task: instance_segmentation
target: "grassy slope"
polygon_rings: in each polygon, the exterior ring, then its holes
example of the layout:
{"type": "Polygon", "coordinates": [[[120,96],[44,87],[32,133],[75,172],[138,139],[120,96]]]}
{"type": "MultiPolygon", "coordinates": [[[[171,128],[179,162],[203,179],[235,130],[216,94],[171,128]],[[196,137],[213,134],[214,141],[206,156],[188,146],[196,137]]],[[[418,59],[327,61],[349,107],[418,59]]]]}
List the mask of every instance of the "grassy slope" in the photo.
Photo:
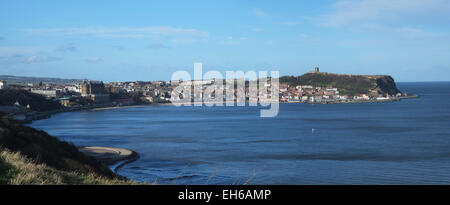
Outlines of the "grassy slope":
{"type": "Polygon", "coordinates": [[[134,185],[139,183],[132,181],[127,181],[115,178],[109,178],[98,175],[94,173],[81,173],[57,170],[44,164],[36,164],[36,163],[17,152],[11,152],[7,150],[0,150],[0,184],[25,185],[134,185]]]}
{"type": "Polygon", "coordinates": [[[27,127],[5,117],[0,117],[0,147],[10,150],[13,152],[19,152],[37,163],[44,163],[56,169],[68,171],[74,171],[82,173],[90,173],[92,172],[109,177],[114,177],[116,176],[109,168],[104,165],[100,164],[94,159],[83,154],[73,145],[66,142],[62,142],[43,131],[40,131],[33,128],[27,127]]]}
{"type": "Polygon", "coordinates": [[[86,183],[95,184],[134,183],[121,180],[123,178],[115,174],[105,165],[93,158],[85,155],[79,151],[74,145],[66,142],[62,142],[42,131],[27,127],[5,117],[0,116],[0,151],[2,151],[2,160],[0,160],[0,183],[21,184],[82,184],[86,183]]]}
{"type": "Polygon", "coordinates": [[[38,94],[32,93],[26,90],[12,89],[7,89],[5,90],[0,90],[0,105],[6,105],[10,106],[12,105],[17,101],[23,106],[31,105],[30,106],[30,108],[35,111],[48,111],[61,109],[62,107],[60,103],[56,101],[47,99],[43,96],[38,94]]]}

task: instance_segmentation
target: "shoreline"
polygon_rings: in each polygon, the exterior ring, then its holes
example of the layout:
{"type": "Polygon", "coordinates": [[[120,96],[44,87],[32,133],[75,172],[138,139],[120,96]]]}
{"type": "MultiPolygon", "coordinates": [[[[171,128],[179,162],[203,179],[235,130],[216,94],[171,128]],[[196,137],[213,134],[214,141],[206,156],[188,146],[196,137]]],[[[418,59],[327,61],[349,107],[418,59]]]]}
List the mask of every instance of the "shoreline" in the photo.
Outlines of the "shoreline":
{"type": "Polygon", "coordinates": [[[155,106],[152,104],[148,104],[146,105],[134,105],[118,106],[111,106],[95,108],[88,109],[88,110],[93,111],[110,110],[115,109],[132,108],[146,107],[151,106],[155,106]]]}
{"type": "MultiPolygon", "coordinates": [[[[193,102],[189,105],[185,105],[182,103],[158,103],[135,105],[112,106],[110,105],[100,105],[88,107],[72,108],[42,112],[32,111],[27,113],[11,114],[8,116],[11,118],[25,124],[31,123],[34,121],[48,118],[55,114],[67,112],[73,112],[86,110],[91,111],[97,111],[118,109],[133,108],[147,107],[156,106],[173,106],[177,107],[182,106],[193,106],[197,105],[193,102]],[[21,117],[24,119],[19,119],[21,117]]],[[[302,101],[296,102],[279,102],[280,104],[284,103],[291,104],[295,103],[304,104],[348,104],[371,103],[376,103],[391,102],[400,101],[406,99],[417,98],[421,97],[418,95],[412,95],[399,97],[383,100],[362,100],[340,101],[335,101],[313,102],[306,102],[302,101]]],[[[212,105],[216,104],[216,102],[202,102],[201,105],[212,105]]],[[[226,106],[227,101],[222,102],[218,102],[225,106],[226,106]]],[[[237,103],[234,100],[233,104],[237,103]]],[[[248,101],[244,102],[248,104],[248,101]]]]}
{"type": "Polygon", "coordinates": [[[88,156],[92,157],[96,159],[100,162],[110,167],[115,174],[118,170],[125,165],[138,160],[140,156],[138,152],[129,149],[123,148],[104,147],[96,146],[85,146],[81,147],[77,147],[79,151],[88,156]],[[115,168],[111,168],[112,165],[115,168]]]}
{"type": "Polygon", "coordinates": [[[409,96],[397,97],[396,98],[381,100],[361,100],[343,101],[339,101],[335,102],[331,101],[319,102],[281,102],[284,103],[292,103],[311,104],[350,104],[369,103],[376,103],[393,102],[400,101],[406,99],[419,98],[419,95],[413,95],[409,96]]]}
{"type": "Polygon", "coordinates": [[[8,117],[15,120],[25,124],[28,124],[38,120],[46,119],[50,117],[54,114],[70,112],[83,111],[97,111],[113,109],[119,109],[137,107],[141,107],[154,106],[159,104],[144,104],[142,105],[135,105],[113,106],[109,105],[107,106],[101,105],[97,106],[87,107],[69,108],[65,109],[55,110],[41,112],[35,111],[31,111],[23,113],[9,114],[8,113],[8,117]],[[19,119],[22,118],[24,119],[19,119]]]}

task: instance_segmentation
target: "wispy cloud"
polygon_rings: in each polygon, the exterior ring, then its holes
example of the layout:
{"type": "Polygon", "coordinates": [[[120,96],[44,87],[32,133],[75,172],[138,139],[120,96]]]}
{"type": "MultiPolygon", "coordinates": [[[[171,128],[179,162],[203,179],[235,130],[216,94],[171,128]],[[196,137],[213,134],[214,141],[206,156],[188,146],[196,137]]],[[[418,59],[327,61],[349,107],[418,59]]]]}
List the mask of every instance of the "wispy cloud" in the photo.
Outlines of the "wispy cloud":
{"type": "Polygon", "coordinates": [[[75,52],[77,49],[74,45],[70,44],[65,44],[67,45],[62,45],[57,47],[56,50],[56,51],[61,52],[75,52]]]}
{"type": "Polygon", "coordinates": [[[219,44],[224,45],[237,45],[241,44],[242,41],[245,41],[249,39],[246,37],[235,38],[231,36],[230,36],[225,39],[219,42],[219,44]]]}
{"type": "Polygon", "coordinates": [[[262,28],[261,28],[253,28],[252,31],[255,32],[262,32],[266,30],[262,28]]]}
{"type": "Polygon", "coordinates": [[[63,60],[63,58],[55,56],[49,55],[49,53],[30,48],[25,48],[5,47],[1,47],[0,50],[0,65],[21,64],[44,63],[59,61],[63,60]]]}
{"type": "Polygon", "coordinates": [[[299,22],[293,21],[290,21],[286,22],[282,22],[281,25],[286,26],[295,26],[301,24],[299,22]]]}
{"type": "Polygon", "coordinates": [[[118,46],[114,46],[117,50],[121,51],[125,50],[125,47],[120,45],[118,46]]]}
{"type": "Polygon", "coordinates": [[[191,29],[170,27],[121,27],[117,28],[95,27],[86,27],[82,28],[78,27],[79,28],[39,28],[25,29],[26,32],[34,34],[48,35],[69,36],[86,36],[91,37],[114,38],[136,38],[155,37],[159,37],[170,36],[177,37],[206,38],[210,35],[208,32],[195,29],[191,29]]]}
{"type": "Polygon", "coordinates": [[[62,58],[60,57],[51,56],[39,55],[30,55],[21,53],[19,54],[13,54],[4,56],[0,56],[0,62],[7,64],[21,64],[44,63],[58,61],[62,60],[62,58]]]}
{"type": "Polygon", "coordinates": [[[303,38],[307,38],[310,36],[306,34],[304,34],[303,33],[299,35],[299,37],[305,39],[303,38]]]}
{"type": "Polygon", "coordinates": [[[271,46],[275,44],[273,40],[269,40],[265,42],[265,44],[271,46]]]}
{"type": "Polygon", "coordinates": [[[448,35],[427,29],[428,25],[443,25],[448,26],[450,19],[450,5],[447,0],[379,0],[375,1],[369,0],[340,0],[333,5],[330,13],[320,16],[317,21],[318,25],[329,27],[349,29],[359,31],[383,34],[393,38],[408,40],[419,39],[431,39],[437,37],[448,37],[448,35]]]}
{"type": "Polygon", "coordinates": [[[48,62],[59,61],[63,59],[61,57],[49,56],[45,56],[33,55],[31,56],[23,56],[24,58],[22,59],[24,63],[41,63],[48,62]]]}
{"type": "Polygon", "coordinates": [[[99,57],[89,57],[91,58],[87,58],[86,61],[90,63],[94,63],[103,62],[103,59],[99,57]]]}
{"type": "Polygon", "coordinates": [[[393,26],[400,24],[422,22],[427,21],[432,23],[441,22],[446,22],[449,18],[450,5],[447,0],[379,0],[375,1],[369,0],[341,0],[332,6],[333,10],[332,12],[321,17],[320,22],[322,25],[336,27],[383,27],[388,25],[393,26]]]}
{"type": "Polygon", "coordinates": [[[397,28],[393,29],[393,32],[400,35],[405,38],[409,39],[430,38],[443,37],[448,36],[446,37],[450,36],[448,35],[437,33],[428,32],[421,29],[406,27],[399,27],[401,28],[397,28]]]}
{"type": "Polygon", "coordinates": [[[256,8],[253,8],[252,10],[252,14],[258,17],[263,17],[267,15],[265,12],[260,9],[256,8]]]}
{"type": "Polygon", "coordinates": [[[151,44],[145,47],[145,48],[154,49],[163,49],[170,48],[170,46],[165,45],[161,43],[153,43],[155,44],[151,44]]]}

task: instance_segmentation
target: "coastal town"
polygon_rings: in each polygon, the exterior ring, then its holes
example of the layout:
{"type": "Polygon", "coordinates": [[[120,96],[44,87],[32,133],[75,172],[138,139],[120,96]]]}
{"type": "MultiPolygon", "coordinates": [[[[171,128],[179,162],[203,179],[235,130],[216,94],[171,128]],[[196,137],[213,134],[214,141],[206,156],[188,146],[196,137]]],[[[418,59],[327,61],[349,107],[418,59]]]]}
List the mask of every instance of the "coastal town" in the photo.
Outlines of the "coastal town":
{"type": "MultiPolygon", "coordinates": [[[[261,87],[259,94],[250,92],[248,86],[241,89],[236,89],[236,79],[227,81],[214,79],[208,80],[178,81],[146,81],[124,82],[113,82],[105,83],[101,81],[84,80],[80,82],[76,83],[57,84],[53,83],[44,83],[10,84],[5,80],[0,81],[0,90],[24,90],[31,93],[40,95],[61,105],[61,111],[95,108],[114,107],[138,105],[170,103],[179,96],[174,95],[174,90],[178,88],[182,88],[189,91],[192,100],[198,100],[205,103],[209,100],[218,101],[225,101],[231,99],[235,102],[249,102],[253,96],[261,102],[261,99],[267,99],[273,89],[271,83],[265,82],[258,86],[263,86],[266,92],[261,92],[261,87]],[[232,93],[227,94],[231,89],[232,93]]],[[[344,94],[339,88],[330,86],[298,85],[292,85],[288,83],[280,83],[278,88],[279,92],[277,101],[281,103],[298,103],[321,104],[348,103],[380,102],[395,101],[416,96],[407,94],[406,92],[388,93],[390,92],[381,93],[375,90],[370,90],[366,93],[355,95],[344,94]]],[[[0,105],[0,112],[18,114],[29,113],[34,108],[27,104],[20,103],[20,99],[13,100],[9,105],[0,105]]],[[[309,73],[314,74],[320,73],[317,67],[309,73]]],[[[20,118],[28,118],[22,116],[20,118]]]]}

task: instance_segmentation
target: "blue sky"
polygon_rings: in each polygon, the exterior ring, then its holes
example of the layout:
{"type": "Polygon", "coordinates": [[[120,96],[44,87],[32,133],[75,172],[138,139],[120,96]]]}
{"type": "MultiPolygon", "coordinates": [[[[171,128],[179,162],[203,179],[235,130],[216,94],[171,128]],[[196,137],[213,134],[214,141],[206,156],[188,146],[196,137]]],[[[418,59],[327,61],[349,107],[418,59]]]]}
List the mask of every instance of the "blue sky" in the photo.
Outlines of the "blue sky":
{"type": "Polygon", "coordinates": [[[318,66],[325,72],[364,74],[390,74],[398,81],[450,81],[450,5],[447,0],[360,0],[288,1],[248,1],[242,0],[202,1],[48,1],[0,0],[0,75],[10,75],[73,78],[84,78],[109,81],[146,80],[169,80],[173,72],[180,70],[193,71],[193,62],[203,62],[203,71],[212,70],[226,71],[231,70],[279,70],[281,75],[300,75],[318,66]]]}

